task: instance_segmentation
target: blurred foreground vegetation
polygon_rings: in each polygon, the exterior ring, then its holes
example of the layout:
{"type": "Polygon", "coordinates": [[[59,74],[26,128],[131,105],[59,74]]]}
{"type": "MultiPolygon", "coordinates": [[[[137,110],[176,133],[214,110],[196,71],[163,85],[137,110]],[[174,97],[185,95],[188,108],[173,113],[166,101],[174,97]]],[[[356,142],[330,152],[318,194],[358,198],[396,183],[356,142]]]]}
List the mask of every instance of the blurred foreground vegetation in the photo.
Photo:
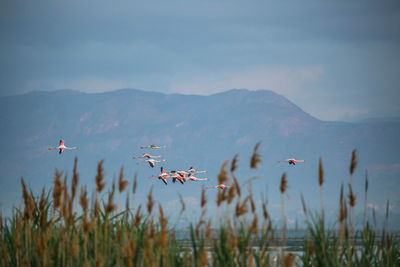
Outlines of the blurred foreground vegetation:
{"type": "MultiPolygon", "coordinates": [[[[21,178],[24,208],[14,209],[13,215],[9,218],[0,217],[0,266],[296,266],[400,266],[400,244],[398,238],[388,232],[389,202],[386,211],[386,224],[380,229],[366,220],[366,209],[368,186],[368,180],[366,176],[364,202],[364,227],[358,231],[354,227],[354,209],[356,198],[352,189],[352,175],[357,165],[356,151],[353,151],[350,167],[350,180],[345,188],[342,184],[338,204],[338,217],[335,225],[326,225],[323,208],[318,212],[308,210],[302,197],[303,210],[307,220],[306,236],[300,240],[296,253],[287,248],[286,225],[282,224],[278,232],[272,225],[265,200],[261,210],[257,210],[251,191],[251,180],[249,176],[246,190],[241,188],[235,175],[237,164],[237,155],[230,163],[226,162],[222,165],[218,178],[218,184],[228,183],[232,185],[224,190],[218,190],[216,202],[222,219],[216,221],[215,214],[208,214],[206,207],[207,199],[203,188],[199,209],[199,222],[188,225],[188,236],[186,240],[177,242],[175,229],[169,225],[161,204],[155,203],[150,189],[145,206],[129,207],[133,203],[127,194],[125,209],[117,209],[115,202],[116,194],[129,190],[135,195],[137,184],[136,176],[129,189],[121,167],[118,183],[113,183],[106,199],[100,199],[101,192],[105,189],[103,162],[99,162],[95,179],[96,190],[90,198],[85,187],[79,186],[79,177],[76,158],[70,185],[66,176],[55,170],[53,190],[46,192],[44,188],[40,196],[36,196],[28,189],[21,178]],[[219,225],[216,229],[213,225],[219,225]]],[[[287,186],[286,174],[283,174],[280,182],[281,202],[281,221],[285,223],[284,203],[287,186]]],[[[257,143],[250,161],[250,168],[254,170],[261,161],[257,143]]],[[[318,182],[321,189],[321,207],[323,207],[323,198],[324,170],[320,160],[318,182]]],[[[185,203],[181,197],[181,212],[185,212],[185,203]]]]}

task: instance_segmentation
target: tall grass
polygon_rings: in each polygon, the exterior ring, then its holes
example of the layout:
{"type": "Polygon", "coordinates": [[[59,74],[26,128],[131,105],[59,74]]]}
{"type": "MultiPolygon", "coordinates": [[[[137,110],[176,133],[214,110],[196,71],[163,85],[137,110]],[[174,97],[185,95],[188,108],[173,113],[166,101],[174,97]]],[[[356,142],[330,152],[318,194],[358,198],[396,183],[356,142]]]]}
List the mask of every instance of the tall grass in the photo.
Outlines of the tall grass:
{"type": "MultiPolygon", "coordinates": [[[[385,223],[380,236],[375,222],[373,227],[365,218],[368,183],[367,176],[366,181],[364,201],[364,226],[360,231],[354,228],[354,207],[357,201],[352,188],[352,176],[357,164],[356,152],[353,151],[350,166],[350,176],[347,195],[342,184],[339,199],[338,217],[335,225],[327,225],[325,220],[323,198],[324,170],[320,159],[318,183],[320,187],[321,211],[315,212],[308,209],[301,194],[301,200],[307,224],[307,235],[299,249],[301,253],[294,253],[285,249],[286,237],[285,197],[288,184],[285,173],[282,176],[280,185],[282,226],[273,226],[272,220],[269,214],[266,200],[262,200],[261,210],[257,210],[251,189],[251,170],[256,169],[261,162],[261,156],[258,152],[259,142],[254,149],[250,162],[247,192],[243,193],[235,173],[238,161],[237,154],[233,159],[228,170],[228,161],[222,165],[218,178],[218,183],[229,183],[233,186],[218,191],[216,201],[218,208],[218,217],[207,211],[206,190],[202,189],[199,211],[201,212],[198,222],[189,224],[188,242],[176,242],[176,229],[171,226],[162,205],[155,202],[151,188],[148,194],[145,208],[140,204],[135,207],[134,202],[137,185],[137,176],[133,178],[131,191],[127,193],[129,181],[124,179],[124,170],[121,166],[117,184],[113,181],[105,199],[99,198],[106,187],[104,180],[103,161],[98,162],[95,180],[95,191],[89,199],[86,186],[79,186],[79,175],[75,158],[71,182],[68,186],[68,176],[57,170],[54,174],[54,182],[52,190],[47,192],[43,189],[40,195],[36,196],[27,188],[23,179],[21,180],[23,207],[15,208],[11,217],[5,219],[0,215],[0,249],[1,257],[0,266],[262,266],[400,266],[400,245],[397,238],[390,235],[388,230],[389,204],[388,202],[385,223]],[[125,209],[117,208],[114,198],[127,194],[125,209]],[[218,228],[211,228],[216,224],[218,228]]],[[[181,214],[185,212],[185,203],[180,196],[181,214]]]]}

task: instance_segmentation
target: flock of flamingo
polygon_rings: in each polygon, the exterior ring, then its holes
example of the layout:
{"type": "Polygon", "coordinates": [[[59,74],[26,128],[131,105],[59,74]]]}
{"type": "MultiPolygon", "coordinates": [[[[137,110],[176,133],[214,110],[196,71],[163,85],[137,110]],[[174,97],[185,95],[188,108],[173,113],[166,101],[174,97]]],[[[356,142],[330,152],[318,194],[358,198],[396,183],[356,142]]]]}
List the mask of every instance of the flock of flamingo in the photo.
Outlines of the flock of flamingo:
{"type": "MultiPolygon", "coordinates": [[[[182,171],[171,170],[168,174],[162,166],[161,169],[161,174],[152,176],[149,178],[157,178],[163,182],[166,186],[168,184],[167,179],[172,179],[173,184],[178,180],[182,185],[187,181],[204,181],[209,179],[207,178],[198,178],[193,175],[196,174],[205,173],[208,171],[197,171],[191,166],[188,171],[182,171]]],[[[162,155],[153,156],[145,152],[142,156],[133,157],[133,159],[146,159],[136,164],[148,163],[151,168],[154,168],[155,164],[161,162],[165,162],[165,159],[155,160],[155,158],[159,159],[162,155]]],[[[60,140],[59,146],[55,147],[48,148],[48,150],[58,150],[60,155],[65,150],[79,149],[76,147],[68,147],[64,145],[64,140],[60,140]]],[[[293,158],[277,162],[287,162],[291,165],[295,165],[299,162],[305,162],[305,160],[297,160],[293,158]]],[[[210,187],[206,187],[206,189],[221,189],[223,190],[231,186],[230,185],[221,184],[214,186],[210,187]]],[[[148,145],[150,146],[141,146],[140,149],[162,149],[167,147],[165,146],[148,145]]]]}
{"type": "MultiPolygon", "coordinates": [[[[204,181],[209,179],[207,178],[198,178],[194,176],[195,173],[199,174],[201,173],[205,173],[208,171],[200,171],[196,170],[191,166],[188,171],[180,170],[182,171],[171,170],[168,174],[162,166],[160,175],[151,176],[150,178],[157,178],[163,182],[166,186],[168,184],[167,179],[172,179],[173,184],[178,180],[182,185],[187,181],[204,181]]],[[[145,158],[146,160],[137,163],[139,164],[144,163],[149,163],[150,167],[154,167],[156,162],[165,162],[165,159],[160,160],[156,160],[153,158],[161,158],[161,155],[153,156],[145,152],[142,156],[132,157],[135,159],[145,158]]],[[[166,148],[166,146],[162,146],[150,145],[151,146],[139,147],[142,149],[159,149],[166,148]]]]}

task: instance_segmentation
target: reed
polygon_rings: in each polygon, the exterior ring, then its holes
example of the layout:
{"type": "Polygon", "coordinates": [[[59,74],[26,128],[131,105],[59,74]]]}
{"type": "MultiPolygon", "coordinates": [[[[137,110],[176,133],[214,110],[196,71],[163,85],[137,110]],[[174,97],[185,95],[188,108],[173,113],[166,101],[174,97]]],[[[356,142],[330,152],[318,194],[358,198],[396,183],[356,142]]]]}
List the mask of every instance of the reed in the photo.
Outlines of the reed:
{"type": "Polygon", "coordinates": [[[250,168],[255,170],[262,161],[261,156],[258,151],[261,144],[261,142],[258,142],[255,146],[253,152],[253,153],[251,157],[250,164],[250,168]]]}
{"type": "Polygon", "coordinates": [[[118,183],[118,187],[119,193],[122,193],[128,185],[129,183],[128,181],[123,179],[124,177],[124,168],[125,167],[121,166],[119,176],[118,183]]]}
{"type": "MultiPolygon", "coordinates": [[[[300,197],[307,226],[307,234],[300,248],[301,253],[297,254],[285,249],[279,249],[273,244],[286,244],[286,222],[284,197],[288,194],[288,181],[285,173],[282,175],[279,190],[281,197],[281,225],[274,225],[268,209],[268,201],[263,198],[258,204],[250,188],[245,192],[241,191],[239,181],[250,183],[250,170],[248,179],[236,176],[235,172],[238,167],[238,154],[233,158],[228,170],[229,161],[223,162],[218,178],[219,183],[232,183],[230,188],[218,191],[216,203],[224,215],[220,219],[207,210],[207,197],[203,187],[201,191],[199,207],[201,212],[197,222],[188,223],[189,234],[187,239],[177,241],[176,226],[171,226],[162,204],[156,203],[153,197],[153,187],[149,190],[145,208],[141,204],[135,205],[134,200],[138,185],[136,173],[133,179],[131,191],[125,193],[128,181],[124,179],[124,170],[121,166],[117,183],[113,182],[104,197],[106,201],[100,198],[100,194],[106,187],[102,160],[98,164],[94,181],[95,189],[90,198],[85,185],[79,185],[78,160],[74,160],[71,182],[69,186],[67,173],[55,170],[53,188],[49,190],[44,189],[35,197],[21,177],[21,182],[23,207],[14,209],[12,216],[5,218],[0,214],[0,266],[218,266],[400,266],[400,243],[398,237],[390,234],[388,225],[390,205],[387,201],[385,222],[379,234],[377,228],[374,209],[372,209],[373,225],[367,219],[367,208],[368,178],[366,172],[363,227],[356,232],[352,215],[353,209],[357,204],[351,179],[357,165],[357,154],[353,151],[350,166],[350,181],[346,187],[341,184],[337,222],[329,226],[325,220],[322,190],[325,179],[321,158],[319,164],[317,185],[321,191],[321,212],[314,212],[308,207],[302,193],[300,197]],[[126,202],[124,210],[117,206],[113,200],[122,194],[126,194],[126,202]],[[276,234],[280,228],[282,235],[276,234]]],[[[256,144],[250,162],[250,169],[255,169],[261,162],[261,157],[258,151],[260,143],[256,144]]],[[[187,212],[184,200],[179,194],[180,214],[187,212]]]]}
{"type": "Polygon", "coordinates": [[[322,159],[320,157],[319,162],[318,180],[318,182],[320,189],[320,196],[321,210],[321,214],[323,217],[324,209],[323,192],[322,185],[323,187],[324,179],[324,171],[322,163],[322,159]]]}

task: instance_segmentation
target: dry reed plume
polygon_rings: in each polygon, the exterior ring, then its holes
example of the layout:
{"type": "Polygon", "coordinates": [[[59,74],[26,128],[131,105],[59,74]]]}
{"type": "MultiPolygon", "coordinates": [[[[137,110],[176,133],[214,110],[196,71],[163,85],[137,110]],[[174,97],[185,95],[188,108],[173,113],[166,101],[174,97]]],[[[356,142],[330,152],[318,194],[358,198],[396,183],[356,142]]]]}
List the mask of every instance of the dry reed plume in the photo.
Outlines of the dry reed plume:
{"type": "Polygon", "coordinates": [[[280,189],[279,187],[281,194],[284,194],[286,192],[287,186],[287,182],[286,173],[283,173],[281,178],[280,189]]]}
{"type": "Polygon", "coordinates": [[[118,184],[118,189],[120,193],[123,192],[128,185],[130,183],[126,180],[123,180],[124,176],[124,170],[123,166],[121,166],[119,175],[118,184]]]}
{"type": "Polygon", "coordinates": [[[96,184],[96,189],[99,193],[103,190],[105,186],[105,182],[103,182],[104,175],[104,171],[103,166],[104,160],[102,160],[98,163],[97,168],[97,174],[95,178],[96,184]]]}
{"type": "Polygon", "coordinates": [[[358,162],[357,160],[357,156],[356,154],[357,150],[353,150],[352,153],[350,168],[350,172],[351,176],[353,174],[358,162]]]}
{"type": "Polygon", "coordinates": [[[154,205],[154,201],[152,195],[153,186],[151,186],[147,199],[148,200],[147,203],[147,211],[149,215],[150,213],[151,215],[152,211],[154,205]]]}
{"type": "Polygon", "coordinates": [[[238,158],[238,154],[236,154],[233,159],[232,158],[230,172],[233,173],[234,173],[238,166],[237,167],[238,158]]]}
{"type": "Polygon", "coordinates": [[[319,168],[318,175],[319,173],[318,178],[319,185],[321,188],[324,182],[324,172],[322,164],[322,160],[320,157],[319,162],[319,168]]]}
{"type": "Polygon", "coordinates": [[[258,165],[258,164],[262,162],[261,157],[261,156],[258,152],[259,147],[261,144],[261,142],[258,142],[255,146],[253,152],[253,153],[251,157],[250,164],[250,168],[252,169],[256,169],[258,165]]]}

